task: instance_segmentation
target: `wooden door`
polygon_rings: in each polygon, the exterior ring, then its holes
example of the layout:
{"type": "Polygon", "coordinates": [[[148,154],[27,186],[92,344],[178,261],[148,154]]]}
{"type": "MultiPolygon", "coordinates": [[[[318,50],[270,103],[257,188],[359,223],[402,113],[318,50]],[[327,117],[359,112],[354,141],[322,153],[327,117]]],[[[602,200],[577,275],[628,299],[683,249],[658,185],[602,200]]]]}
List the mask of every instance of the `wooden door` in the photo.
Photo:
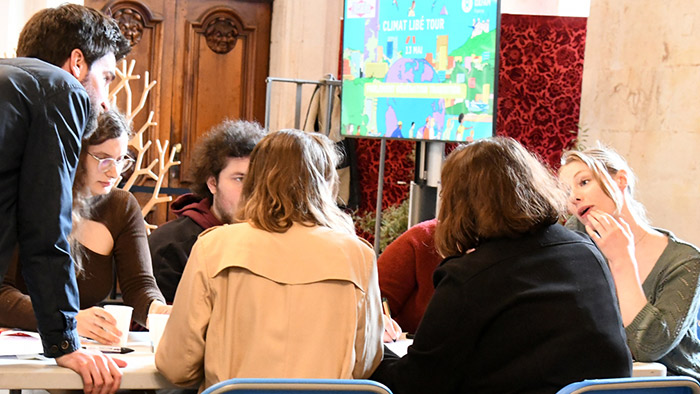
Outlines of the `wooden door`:
{"type": "MultiPolygon", "coordinates": [[[[166,185],[172,187],[188,187],[188,165],[192,149],[201,135],[226,118],[252,120],[263,123],[265,108],[265,79],[268,75],[270,32],[272,0],[85,0],[85,4],[112,15],[119,23],[122,31],[132,44],[132,51],[126,60],[136,59],[134,75],[149,71],[149,79],[158,81],[150,93],[144,109],[133,122],[138,126],[145,122],[149,111],[154,111],[157,125],[151,128],[146,135],[155,144],[155,139],[169,140],[171,145],[180,143],[182,148],[179,158],[183,164],[172,168],[166,185]]],[[[143,83],[132,83],[134,101],[144,89],[143,83]]],[[[165,220],[165,213],[159,213],[154,225],[165,220]]],[[[149,153],[149,158],[156,158],[155,146],[149,153]]]]}

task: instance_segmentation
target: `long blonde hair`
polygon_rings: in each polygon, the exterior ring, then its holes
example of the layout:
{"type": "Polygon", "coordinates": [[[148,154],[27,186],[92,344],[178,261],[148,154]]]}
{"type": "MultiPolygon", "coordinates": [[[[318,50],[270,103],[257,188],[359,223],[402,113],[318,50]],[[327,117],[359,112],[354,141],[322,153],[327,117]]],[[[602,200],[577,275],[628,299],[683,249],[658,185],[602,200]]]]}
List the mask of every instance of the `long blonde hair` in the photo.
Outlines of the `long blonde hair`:
{"type": "Polygon", "coordinates": [[[241,197],[242,205],[237,217],[241,220],[247,220],[257,227],[266,231],[280,233],[286,232],[295,223],[306,225],[319,225],[354,234],[354,229],[351,218],[337,206],[335,201],[338,190],[338,177],[335,169],[340,160],[340,153],[330,139],[320,133],[308,133],[298,130],[288,129],[268,134],[258,143],[251,153],[249,169],[244,181],[241,197]]]}
{"type": "Polygon", "coordinates": [[[650,223],[643,205],[635,199],[636,181],[636,177],[624,158],[611,148],[598,144],[598,146],[580,151],[567,151],[562,156],[561,163],[562,167],[573,162],[579,162],[585,165],[591,170],[593,178],[597,181],[603,191],[613,202],[616,208],[615,214],[620,214],[624,202],[623,193],[618,187],[613,178],[617,175],[619,171],[625,171],[627,181],[627,185],[624,191],[627,195],[626,201],[631,212],[635,219],[645,224],[649,225],[650,223]]]}

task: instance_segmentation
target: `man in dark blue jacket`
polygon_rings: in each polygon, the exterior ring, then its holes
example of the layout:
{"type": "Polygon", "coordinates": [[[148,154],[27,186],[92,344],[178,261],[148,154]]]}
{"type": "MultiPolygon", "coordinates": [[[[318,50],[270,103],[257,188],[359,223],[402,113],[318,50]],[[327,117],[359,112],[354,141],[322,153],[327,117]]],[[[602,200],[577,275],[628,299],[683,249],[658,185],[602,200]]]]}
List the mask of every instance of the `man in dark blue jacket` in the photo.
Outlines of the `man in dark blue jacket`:
{"type": "Polygon", "coordinates": [[[14,252],[22,259],[23,272],[36,314],[46,356],[56,358],[57,364],[72,369],[81,375],[86,393],[113,393],[119,386],[122,375],[113,359],[81,350],[75,318],[79,308],[78,293],[68,239],[71,229],[72,185],[80,151],[81,139],[94,132],[96,115],[108,106],[108,86],[115,77],[116,60],[125,56],[131,49],[114,20],[93,9],[73,4],[66,4],[59,7],[39,11],[26,24],[20,35],[17,51],[18,59],[0,59],[0,218],[0,281],[4,275],[14,252]]]}

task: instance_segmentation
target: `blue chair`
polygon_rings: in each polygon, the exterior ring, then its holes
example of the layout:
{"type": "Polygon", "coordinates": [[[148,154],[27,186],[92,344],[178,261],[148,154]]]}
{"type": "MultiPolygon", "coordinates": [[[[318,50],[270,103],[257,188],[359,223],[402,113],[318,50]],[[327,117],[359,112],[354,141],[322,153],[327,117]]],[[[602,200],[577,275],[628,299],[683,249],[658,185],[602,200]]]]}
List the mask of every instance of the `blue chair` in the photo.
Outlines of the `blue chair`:
{"type": "Polygon", "coordinates": [[[568,394],[589,393],[587,392],[602,394],[700,394],[700,385],[697,380],[690,377],[682,376],[666,376],[664,377],[639,377],[627,378],[605,379],[587,380],[570,384],[558,391],[557,394],[568,394]]]}
{"type": "Polygon", "coordinates": [[[392,394],[388,388],[380,383],[368,380],[334,379],[295,379],[263,378],[234,378],[216,384],[211,386],[202,392],[202,394],[223,394],[227,393],[238,394],[321,394],[325,393],[332,394],[392,394]]]}

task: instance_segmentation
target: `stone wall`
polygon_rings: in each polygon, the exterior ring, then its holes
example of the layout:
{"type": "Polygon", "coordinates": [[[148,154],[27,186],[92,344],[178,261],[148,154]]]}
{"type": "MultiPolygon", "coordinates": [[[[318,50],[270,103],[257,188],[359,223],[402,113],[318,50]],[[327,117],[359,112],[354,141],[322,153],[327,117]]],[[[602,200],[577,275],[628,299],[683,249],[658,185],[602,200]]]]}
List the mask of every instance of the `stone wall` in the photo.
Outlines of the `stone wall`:
{"type": "MultiPolygon", "coordinates": [[[[322,79],[327,74],[333,74],[337,79],[340,49],[341,21],[343,14],[343,0],[276,0],[273,4],[269,77],[314,80],[322,79]]],[[[295,84],[273,83],[270,104],[270,130],[294,127],[294,111],[296,92],[295,84]]],[[[302,128],[309,100],[314,87],[306,84],[303,89],[301,116],[302,120],[302,128]]]]}
{"type": "Polygon", "coordinates": [[[696,39],[700,33],[700,3],[681,0],[670,0],[664,3],[648,0],[592,0],[587,29],[580,122],[587,135],[588,146],[599,139],[626,157],[639,179],[638,198],[646,207],[653,224],[673,231],[678,237],[700,246],[700,213],[695,199],[700,195],[700,174],[698,152],[700,145],[700,112],[697,107],[696,99],[700,98],[700,42],[696,39]]]}
{"type": "Polygon", "coordinates": [[[10,57],[14,56],[20,31],[28,19],[36,12],[44,8],[57,6],[64,3],[68,3],[83,4],[83,0],[1,0],[2,12],[0,12],[0,57],[10,57]]]}

